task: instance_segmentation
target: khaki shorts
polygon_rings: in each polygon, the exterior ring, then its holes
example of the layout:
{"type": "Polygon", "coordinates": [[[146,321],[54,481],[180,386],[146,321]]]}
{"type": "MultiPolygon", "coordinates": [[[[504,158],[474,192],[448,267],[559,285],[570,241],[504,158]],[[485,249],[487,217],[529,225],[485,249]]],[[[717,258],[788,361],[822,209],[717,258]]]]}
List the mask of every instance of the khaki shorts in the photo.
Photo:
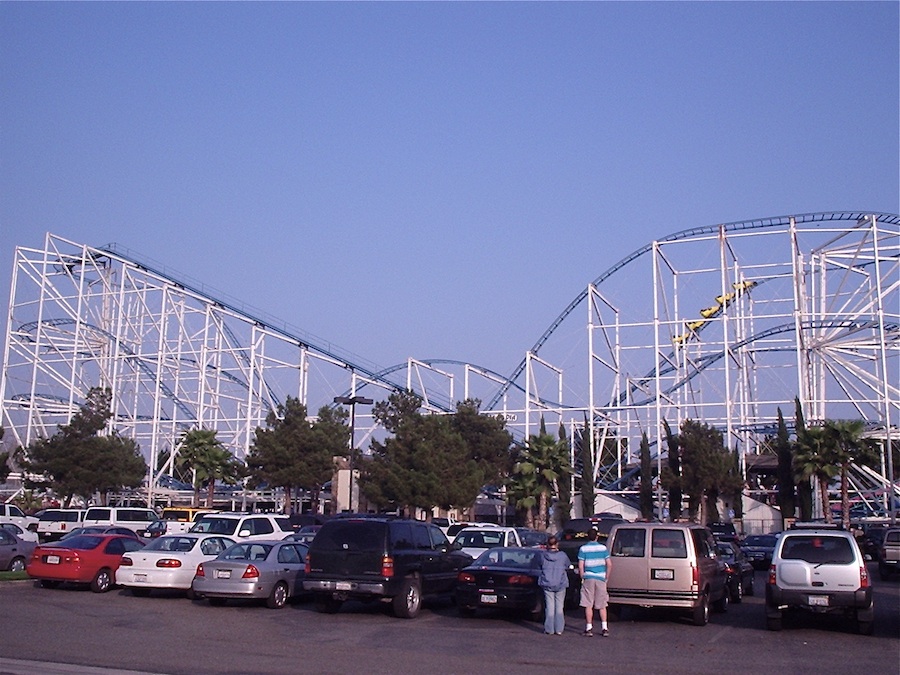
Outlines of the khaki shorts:
{"type": "Polygon", "coordinates": [[[594,579],[583,579],[580,596],[580,606],[585,608],[590,607],[597,609],[603,609],[607,607],[609,598],[605,581],[594,579]]]}

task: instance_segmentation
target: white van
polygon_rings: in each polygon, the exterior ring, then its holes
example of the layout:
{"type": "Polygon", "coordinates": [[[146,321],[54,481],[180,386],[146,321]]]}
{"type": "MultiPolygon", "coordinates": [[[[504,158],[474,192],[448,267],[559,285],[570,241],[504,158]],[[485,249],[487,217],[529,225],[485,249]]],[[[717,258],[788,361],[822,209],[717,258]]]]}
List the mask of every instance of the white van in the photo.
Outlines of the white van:
{"type": "Polygon", "coordinates": [[[131,507],[92,507],[87,509],[82,524],[84,526],[122,526],[134,531],[141,537],[150,524],[158,520],[158,516],[152,509],[131,507]]]}

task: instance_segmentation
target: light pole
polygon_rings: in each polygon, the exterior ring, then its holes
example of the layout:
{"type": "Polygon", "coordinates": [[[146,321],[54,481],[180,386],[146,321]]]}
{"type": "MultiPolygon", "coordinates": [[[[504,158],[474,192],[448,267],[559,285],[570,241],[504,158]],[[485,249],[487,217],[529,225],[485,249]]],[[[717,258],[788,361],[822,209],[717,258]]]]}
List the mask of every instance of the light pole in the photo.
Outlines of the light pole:
{"type": "Polygon", "coordinates": [[[373,399],[360,396],[338,396],[333,399],[336,404],[349,405],[351,410],[350,419],[350,444],[349,467],[350,471],[349,488],[349,508],[350,512],[354,512],[353,503],[354,469],[355,441],[355,408],[357,404],[370,405],[374,402],[373,399]]]}

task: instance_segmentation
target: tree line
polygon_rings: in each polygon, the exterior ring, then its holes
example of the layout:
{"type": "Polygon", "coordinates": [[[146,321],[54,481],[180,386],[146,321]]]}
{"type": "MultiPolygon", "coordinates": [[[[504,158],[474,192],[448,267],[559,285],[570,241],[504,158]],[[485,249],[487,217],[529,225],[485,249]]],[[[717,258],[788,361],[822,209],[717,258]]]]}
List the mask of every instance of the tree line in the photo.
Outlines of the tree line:
{"type": "MultiPolygon", "coordinates": [[[[373,439],[366,456],[353,449],[361,492],[380,510],[470,509],[486,485],[504,490],[519,522],[543,531],[551,525],[551,507],[557,510],[556,522],[568,520],[572,507],[573,475],[584,515],[594,513],[595,471],[587,421],[574,435],[574,453],[562,424],[555,434],[548,432],[542,417],[539,432],[516,444],[500,416],[481,412],[479,400],[462,401],[451,414],[426,414],[421,411],[422,399],[410,392],[396,392],[374,406],[373,415],[388,434],[384,439],[373,439]]],[[[265,427],[258,427],[245,461],[237,460],[210,429],[195,428],[184,431],[172,459],[177,472],[188,477],[194,490],[193,505],[199,505],[204,489],[208,507],[212,505],[216,485],[244,482],[251,488],[282,488],[287,511],[299,489],[310,493],[313,511],[318,512],[323,488],[333,478],[339,460],[351,454],[347,410],[324,405],[313,418],[300,400],[290,397],[267,415],[265,427]]],[[[139,486],[147,479],[147,466],[135,441],[106,430],[111,417],[109,389],[92,387],[79,411],[50,438],[38,438],[26,448],[17,448],[12,457],[27,475],[26,487],[53,490],[67,506],[76,495],[88,498],[139,486]]],[[[718,497],[728,497],[740,517],[743,482],[737,450],[726,449],[721,432],[708,425],[688,419],[675,431],[664,421],[668,459],[657,477],[646,434],[641,438],[638,499],[643,518],[653,519],[658,508],[653,489],[654,478],[668,494],[669,517],[712,522],[719,520],[718,497]]],[[[848,470],[851,462],[873,463],[876,455],[871,444],[862,437],[862,421],[825,421],[821,426],[806,426],[799,402],[796,403],[794,439],[790,436],[779,408],[777,434],[763,445],[778,457],[777,502],[785,518],[811,519],[814,485],[827,505],[829,482],[840,476],[843,521],[849,523],[848,470]]],[[[598,471],[609,471],[616,463],[615,438],[603,445],[598,471]]],[[[0,478],[5,478],[7,458],[0,454],[0,478]]]]}

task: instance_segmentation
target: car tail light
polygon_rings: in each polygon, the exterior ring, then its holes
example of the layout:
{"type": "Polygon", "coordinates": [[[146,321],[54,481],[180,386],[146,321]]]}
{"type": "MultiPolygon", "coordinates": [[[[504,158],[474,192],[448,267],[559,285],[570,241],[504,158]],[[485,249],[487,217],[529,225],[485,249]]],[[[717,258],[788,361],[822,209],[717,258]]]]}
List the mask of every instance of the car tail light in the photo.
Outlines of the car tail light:
{"type": "Polygon", "coordinates": [[[131,566],[133,565],[133,561],[128,557],[127,556],[123,556],[120,561],[120,562],[119,566],[122,567],[127,566],[131,566]]]}
{"type": "Polygon", "coordinates": [[[243,579],[250,579],[259,578],[260,574],[259,570],[253,564],[249,564],[245,570],[242,576],[243,579]]]}
{"type": "Polygon", "coordinates": [[[472,573],[464,572],[460,572],[457,578],[458,582],[465,583],[475,583],[475,577],[472,573]]]}
{"type": "Polygon", "coordinates": [[[700,571],[698,567],[692,565],[691,569],[692,575],[692,585],[699,587],[700,579],[700,571]]]}
{"type": "Polygon", "coordinates": [[[308,574],[307,575],[311,573],[311,566],[310,561],[308,556],[307,559],[305,563],[305,574],[308,574]]]}
{"type": "Polygon", "coordinates": [[[203,563],[199,564],[195,573],[195,576],[200,577],[205,577],[205,573],[203,563]]]}
{"type": "Polygon", "coordinates": [[[866,568],[863,564],[860,568],[860,588],[868,588],[870,584],[869,580],[869,576],[866,568]]]}
{"type": "Polygon", "coordinates": [[[769,569],[768,584],[773,585],[777,584],[776,567],[773,563],[769,569]]]}
{"type": "Polygon", "coordinates": [[[161,559],[157,561],[156,566],[162,568],[180,568],[182,565],[181,561],[177,559],[161,559]]]}
{"type": "Polygon", "coordinates": [[[512,575],[509,579],[509,583],[512,585],[533,585],[537,582],[534,577],[527,575],[512,575]]]}
{"type": "Polygon", "coordinates": [[[381,576],[391,578],[394,576],[394,565],[392,557],[388,556],[383,556],[382,561],[381,576]]]}

